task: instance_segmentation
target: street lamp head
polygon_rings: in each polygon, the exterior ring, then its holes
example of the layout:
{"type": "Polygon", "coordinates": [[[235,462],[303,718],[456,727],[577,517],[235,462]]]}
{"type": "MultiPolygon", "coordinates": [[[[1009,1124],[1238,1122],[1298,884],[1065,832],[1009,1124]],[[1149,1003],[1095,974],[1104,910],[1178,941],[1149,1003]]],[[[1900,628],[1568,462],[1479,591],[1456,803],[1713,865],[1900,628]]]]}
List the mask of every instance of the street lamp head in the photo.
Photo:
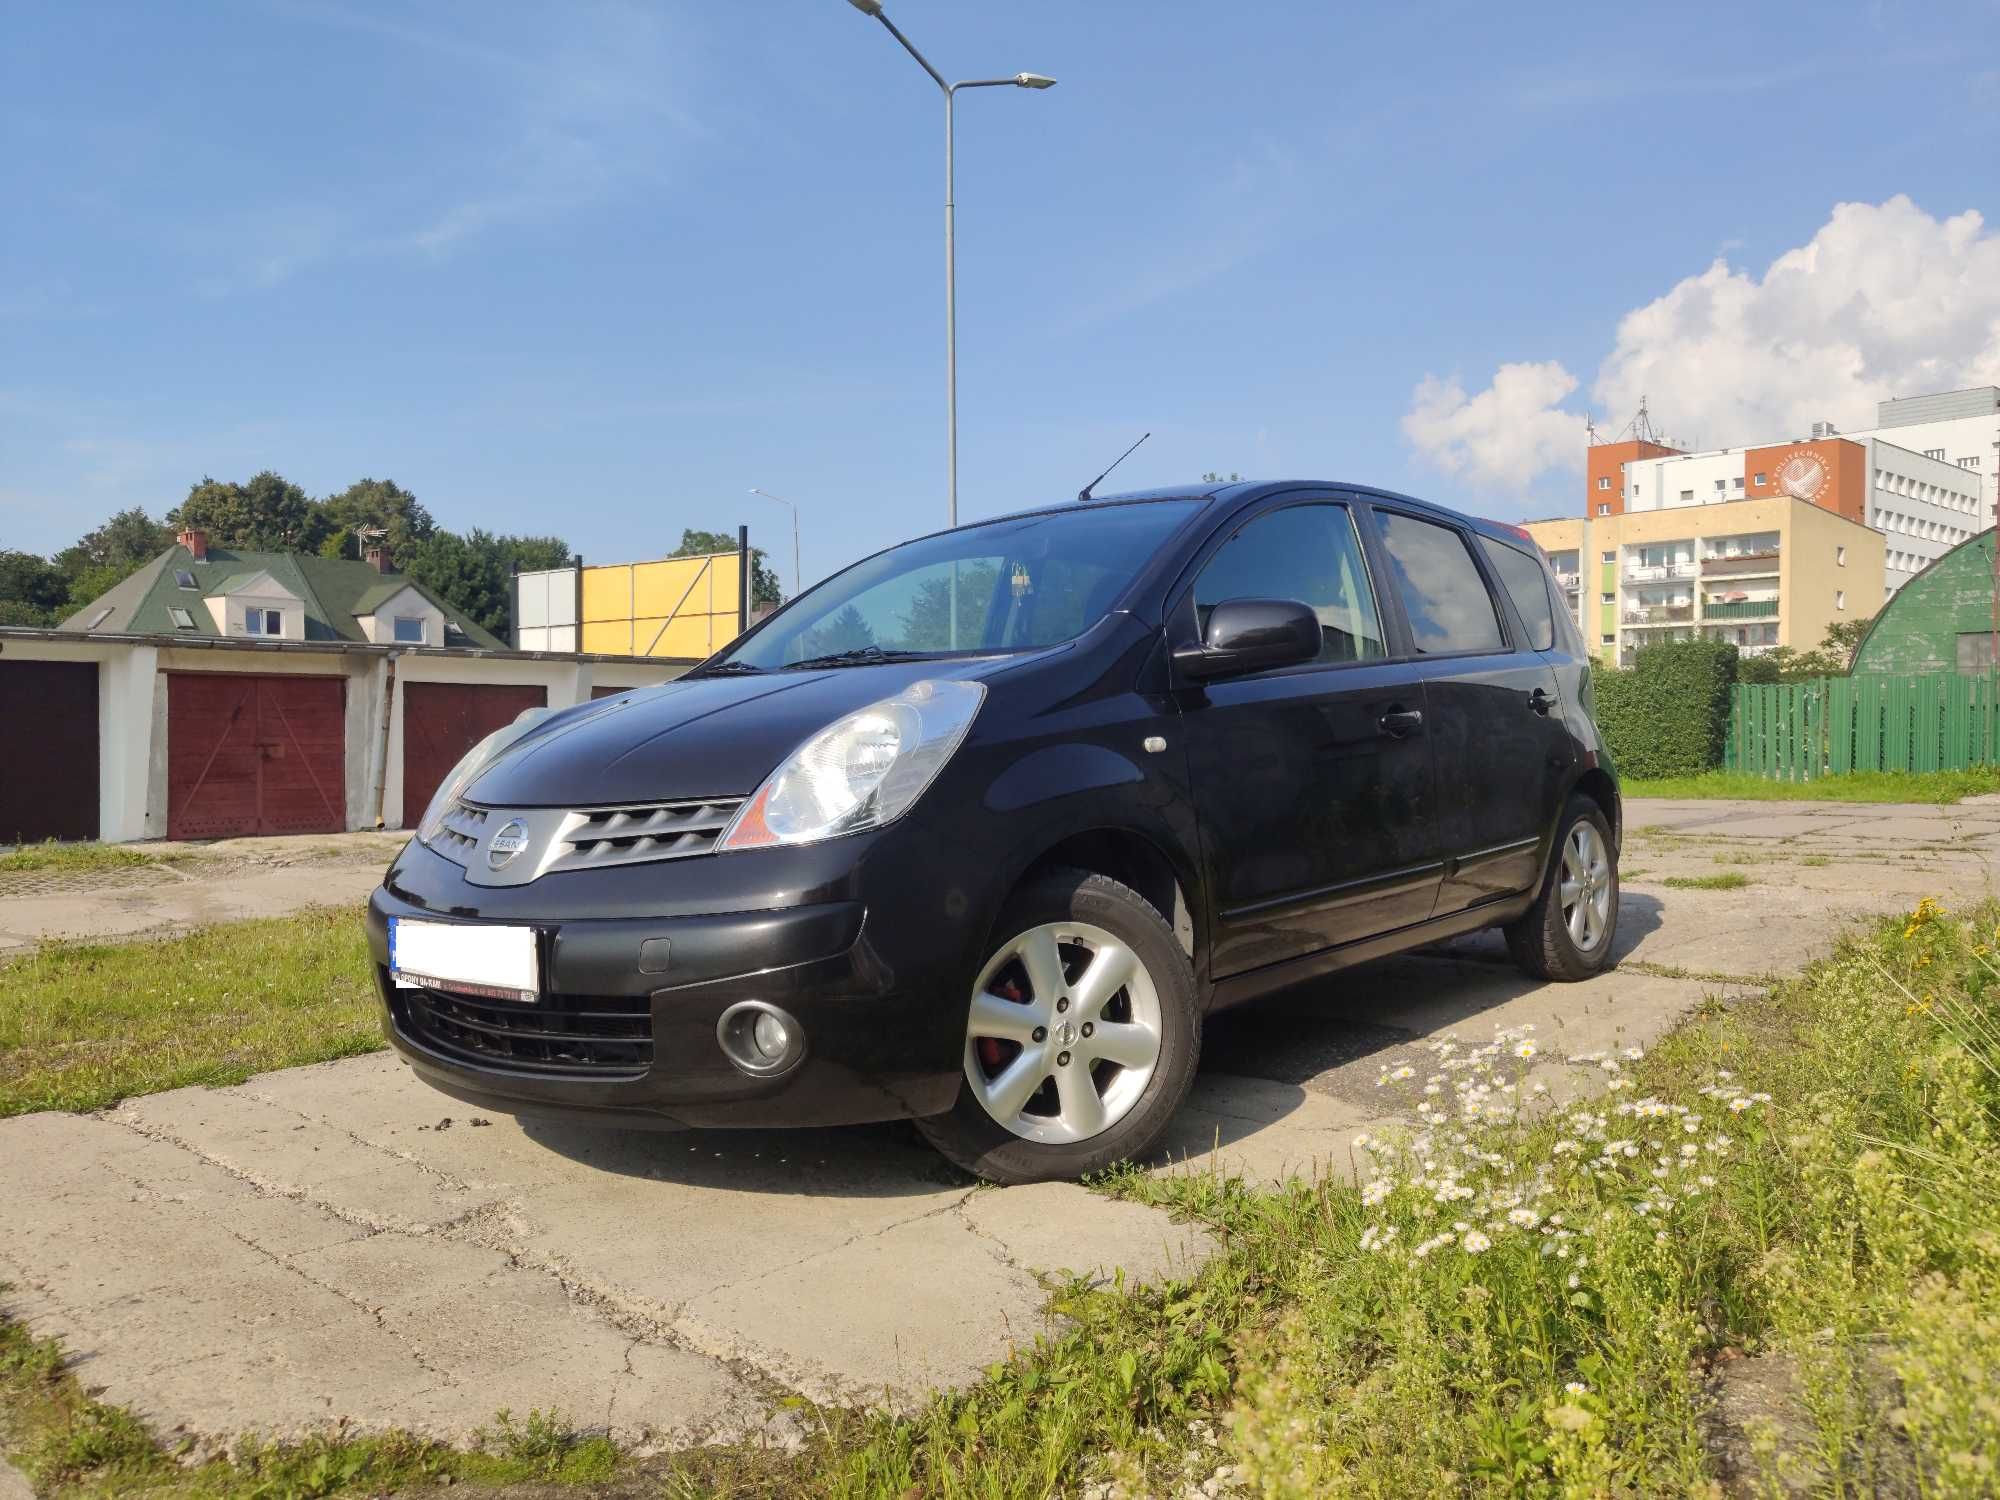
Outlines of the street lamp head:
{"type": "MultiPolygon", "coordinates": [[[[1018,87],[1040,90],[1044,90],[1054,86],[1056,81],[1051,77],[1022,71],[1016,75],[1013,81],[1018,87]]],[[[861,4],[863,0],[851,0],[851,3],[861,4]]]]}
{"type": "Polygon", "coordinates": [[[865,15],[872,17],[880,17],[883,7],[880,0],[849,0],[850,4],[865,15]]]}

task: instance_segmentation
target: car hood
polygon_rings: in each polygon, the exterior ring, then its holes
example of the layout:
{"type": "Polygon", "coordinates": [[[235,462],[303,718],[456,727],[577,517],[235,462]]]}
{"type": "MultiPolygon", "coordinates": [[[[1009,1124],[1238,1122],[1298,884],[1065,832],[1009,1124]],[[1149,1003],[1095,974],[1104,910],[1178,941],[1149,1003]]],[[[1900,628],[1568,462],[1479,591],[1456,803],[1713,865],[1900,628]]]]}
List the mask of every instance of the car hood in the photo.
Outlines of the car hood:
{"type": "Polygon", "coordinates": [[[602,806],[688,799],[748,796],[802,740],[844,715],[893,694],[919,679],[980,678],[1022,661],[1019,656],[965,661],[921,661],[825,670],[684,679],[564,710],[541,722],[506,750],[473,781],[464,796],[489,807],[602,806]]]}

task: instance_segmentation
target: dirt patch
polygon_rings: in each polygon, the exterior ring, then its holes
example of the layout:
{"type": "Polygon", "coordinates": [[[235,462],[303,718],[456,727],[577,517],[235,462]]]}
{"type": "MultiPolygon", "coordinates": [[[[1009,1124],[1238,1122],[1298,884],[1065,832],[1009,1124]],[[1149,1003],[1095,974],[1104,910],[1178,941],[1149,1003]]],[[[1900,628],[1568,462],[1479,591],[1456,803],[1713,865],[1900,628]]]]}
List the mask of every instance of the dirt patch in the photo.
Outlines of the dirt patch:
{"type": "Polygon", "coordinates": [[[1866,1493],[1884,1500],[1913,1500],[1923,1492],[1909,1447],[1892,1419],[1900,1403],[1900,1387],[1884,1353],[1873,1350],[1841,1390],[1821,1391],[1810,1402],[1797,1358],[1783,1352],[1723,1361],[1716,1366],[1708,1383],[1712,1401],[1705,1439],[1726,1495],[1747,1500],[1821,1494],[1829,1480],[1827,1444],[1839,1440],[1848,1477],[1866,1476],[1866,1493]],[[1837,1408],[1836,1430],[1846,1428],[1848,1439],[1829,1439],[1811,1407],[1837,1408]]]}

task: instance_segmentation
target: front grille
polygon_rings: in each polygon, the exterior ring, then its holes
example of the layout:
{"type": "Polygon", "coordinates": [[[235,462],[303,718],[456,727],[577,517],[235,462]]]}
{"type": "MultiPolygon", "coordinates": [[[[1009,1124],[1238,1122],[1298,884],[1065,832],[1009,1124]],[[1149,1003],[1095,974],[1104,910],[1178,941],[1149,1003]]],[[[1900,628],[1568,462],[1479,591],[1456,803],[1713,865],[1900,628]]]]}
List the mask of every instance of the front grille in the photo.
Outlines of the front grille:
{"type": "Polygon", "coordinates": [[[460,863],[468,861],[485,836],[490,815],[486,809],[460,801],[453,804],[444,817],[439,833],[431,847],[460,863]]]}
{"type": "Polygon", "coordinates": [[[503,1001],[448,990],[392,988],[392,1007],[399,1029],[433,1052],[482,1066],[526,1073],[610,1078],[642,1076],[654,1058],[651,1002],[647,996],[545,996],[531,1004],[503,1001]]]}
{"type": "Polygon", "coordinates": [[[557,870],[686,857],[711,851],[740,804],[740,798],[584,810],[573,815],[559,835],[557,856],[547,868],[557,870]]]}

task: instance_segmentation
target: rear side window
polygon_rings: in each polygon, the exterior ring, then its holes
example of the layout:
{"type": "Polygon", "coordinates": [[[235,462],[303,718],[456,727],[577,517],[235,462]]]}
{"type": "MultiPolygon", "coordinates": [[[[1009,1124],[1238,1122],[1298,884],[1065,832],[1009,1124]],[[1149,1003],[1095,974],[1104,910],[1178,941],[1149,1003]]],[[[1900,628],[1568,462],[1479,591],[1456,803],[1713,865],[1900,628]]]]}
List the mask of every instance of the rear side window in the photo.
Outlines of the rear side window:
{"type": "Polygon", "coordinates": [[[1251,520],[1210,559],[1196,581],[1194,595],[1199,627],[1205,636],[1210,613],[1217,604],[1239,598],[1289,599],[1312,607],[1323,629],[1319,662],[1332,663],[1381,659],[1386,653],[1378,612],[1349,510],[1337,504],[1304,504],[1266,513],[1251,520]]]}
{"type": "Polygon", "coordinates": [[[1421,654],[1454,654],[1504,650],[1504,637],[1492,599],[1462,536],[1451,528],[1398,513],[1376,511],[1396,585],[1407,614],[1416,650],[1421,654]]]}
{"type": "Polygon", "coordinates": [[[1553,649],[1555,636],[1554,614],[1544,570],[1540,561],[1513,547],[1482,536],[1479,542],[1507,591],[1527,631],[1530,650],[1547,651],[1553,649]]]}

